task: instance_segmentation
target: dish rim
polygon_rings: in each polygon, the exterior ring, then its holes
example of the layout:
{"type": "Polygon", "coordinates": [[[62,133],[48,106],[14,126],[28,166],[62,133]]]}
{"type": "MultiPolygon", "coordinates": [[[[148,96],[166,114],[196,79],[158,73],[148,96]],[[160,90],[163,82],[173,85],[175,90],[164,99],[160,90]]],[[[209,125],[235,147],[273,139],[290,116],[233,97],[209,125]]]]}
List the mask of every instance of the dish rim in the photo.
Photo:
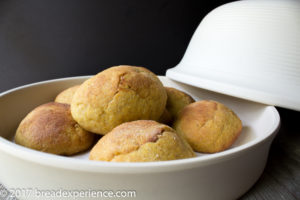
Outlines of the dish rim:
{"type": "MultiPolygon", "coordinates": [[[[199,156],[192,158],[183,159],[167,161],[147,162],[121,163],[115,162],[96,161],[73,159],[75,158],[55,155],[30,149],[16,144],[0,135],[0,150],[11,156],[16,157],[22,160],[50,167],[72,170],[78,171],[91,172],[114,173],[144,173],[172,171],[187,169],[216,163],[233,158],[248,150],[252,149],[256,146],[267,141],[268,139],[272,139],[280,128],[280,117],[278,112],[275,107],[266,105],[266,106],[273,114],[274,118],[274,122],[266,132],[263,137],[250,141],[245,144],[220,152],[203,156],[199,156]]],[[[27,88],[59,81],[74,80],[88,78],[92,76],[76,76],[72,77],[60,78],[36,82],[17,87],[0,93],[0,99],[4,96],[27,88]]],[[[167,78],[166,76],[162,76],[167,78]]]]}

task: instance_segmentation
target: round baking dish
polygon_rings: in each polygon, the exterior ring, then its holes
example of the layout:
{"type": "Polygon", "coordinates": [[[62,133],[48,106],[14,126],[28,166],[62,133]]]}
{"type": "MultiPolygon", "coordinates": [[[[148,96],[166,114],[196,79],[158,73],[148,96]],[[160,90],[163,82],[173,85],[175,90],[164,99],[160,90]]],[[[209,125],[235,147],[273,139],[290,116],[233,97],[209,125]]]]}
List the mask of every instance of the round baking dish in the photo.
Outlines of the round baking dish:
{"type": "MultiPolygon", "coordinates": [[[[41,193],[35,192],[44,190],[51,191],[84,191],[85,195],[75,199],[93,199],[89,191],[115,191],[126,190],[135,191],[135,199],[170,199],[174,200],[189,199],[236,199],[244,193],[257,181],[265,166],[270,146],[280,124],[280,116],[274,107],[211,92],[176,82],[164,77],[159,77],[164,85],[180,89],[190,94],[196,99],[212,99],[223,103],[235,111],[243,122],[243,132],[231,148],[223,152],[212,154],[199,154],[194,158],[170,161],[139,163],[116,163],[93,161],[87,160],[88,152],[71,157],[59,156],[40,152],[17,145],[13,141],[13,137],[18,124],[27,113],[35,107],[43,103],[52,101],[57,94],[64,89],[82,82],[89,77],[85,76],[52,80],[31,84],[16,88],[0,94],[0,158],[1,162],[0,169],[0,181],[9,189],[16,191],[21,189],[31,191],[27,193],[23,192],[20,198],[33,199],[41,199],[41,193]]],[[[58,194],[55,199],[69,199],[58,194]]],[[[43,199],[54,199],[54,197],[43,196],[43,199]]],[[[68,195],[70,199],[75,198],[68,195]]]]}

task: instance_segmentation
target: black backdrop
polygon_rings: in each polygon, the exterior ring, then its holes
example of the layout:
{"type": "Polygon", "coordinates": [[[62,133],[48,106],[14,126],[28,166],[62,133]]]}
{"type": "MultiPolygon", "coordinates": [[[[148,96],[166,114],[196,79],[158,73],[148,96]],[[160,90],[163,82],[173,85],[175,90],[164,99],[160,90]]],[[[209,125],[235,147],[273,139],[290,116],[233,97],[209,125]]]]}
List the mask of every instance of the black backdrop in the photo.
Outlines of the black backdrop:
{"type": "Polygon", "coordinates": [[[110,66],[124,64],[144,66],[158,74],[165,74],[166,69],[175,66],[181,59],[192,35],[198,24],[205,15],[214,8],[229,1],[215,0],[159,0],[154,1],[146,0],[58,0],[28,0],[24,1],[10,0],[0,0],[0,92],[21,85],[38,81],[62,77],[94,74],[110,66]]]}

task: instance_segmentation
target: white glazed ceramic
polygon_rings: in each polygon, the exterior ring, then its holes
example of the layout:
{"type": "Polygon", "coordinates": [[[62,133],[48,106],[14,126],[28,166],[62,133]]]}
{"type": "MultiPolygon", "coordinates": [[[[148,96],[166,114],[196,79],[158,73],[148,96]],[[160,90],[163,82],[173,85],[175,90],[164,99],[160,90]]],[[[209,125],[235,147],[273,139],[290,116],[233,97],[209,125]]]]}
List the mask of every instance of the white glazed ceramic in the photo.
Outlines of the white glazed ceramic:
{"type": "Polygon", "coordinates": [[[294,0],[245,0],[226,4],[215,9],[206,16],[199,25],[192,38],[184,56],[180,63],[174,68],[168,70],[166,75],[171,79],[217,92],[271,105],[275,105],[300,111],[300,1],[294,0]]]}
{"type": "MultiPolygon", "coordinates": [[[[91,161],[87,160],[88,152],[72,157],[59,156],[40,152],[17,145],[12,141],[16,128],[23,117],[36,106],[53,100],[56,95],[64,89],[84,81],[88,77],[75,77],[48,81],[23,86],[0,94],[0,175],[0,181],[9,189],[16,188],[44,190],[115,190],[136,190],[136,199],[149,200],[157,199],[172,200],[180,200],[184,199],[195,200],[203,199],[207,200],[214,199],[235,199],[243,194],[257,181],[265,166],[270,146],[278,128],[280,120],[277,110],[272,106],[268,106],[220,94],[210,92],[172,81],[165,77],[159,77],[165,85],[180,89],[190,94],[196,99],[213,99],[225,104],[236,112],[243,122],[243,130],[241,135],[231,148],[223,152],[212,154],[200,154],[195,158],[160,162],[138,163],[115,163],[91,161]]],[[[30,197],[26,199],[48,199],[31,193],[30,197]]]]}

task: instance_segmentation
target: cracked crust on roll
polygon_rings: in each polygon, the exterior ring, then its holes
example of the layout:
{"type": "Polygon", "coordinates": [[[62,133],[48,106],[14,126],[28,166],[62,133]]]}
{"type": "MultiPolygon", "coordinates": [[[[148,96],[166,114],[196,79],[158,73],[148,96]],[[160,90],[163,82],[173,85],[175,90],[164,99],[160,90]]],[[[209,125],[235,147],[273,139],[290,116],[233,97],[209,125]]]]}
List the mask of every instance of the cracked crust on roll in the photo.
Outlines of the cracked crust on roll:
{"type": "Polygon", "coordinates": [[[79,87],[81,85],[75,85],[75,86],[68,88],[59,93],[55,99],[55,102],[59,103],[63,103],[68,104],[70,105],[72,100],[75,93],[79,87]]]}
{"type": "Polygon", "coordinates": [[[139,121],[127,122],[115,128],[110,132],[99,140],[90,153],[89,159],[91,160],[121,162],[142,162],[157,161],[181,159],[196,156],[189,144],[174,132],[176,131],[170,127],[151,120],[137,120],[139,121]]]}
{"type": "Polygon", "coordinates": [[[240,134],[242,130],[242,123],[238,116],[230,109],[224,105],[215,101],[211,101],[203,100],[191,104],[187,106],[180,112],[178,117],[173,126],[176,131],[186,139],[195,151],[202,153],[213,153],[222,151],[228,149],[234,142],[240,134]]]}
{"type": "Polygon", "coordinates": [[[16,132],[15,139],[16,143],[29,148],[41,151],[55,154],[66,155],[72,155],[85,150],[89,148],[93,144],[94,140],[94,134],[88,132],[81,128],[71,116],[70,107],[68,104],[64,104],[52,102],[39,106],[29,113],[21,122],[16,132]]]}
{"type": "Polygon", "coordinates": [[[71,111],[74,118],[82,127],[89,131],[100,134],[105,134],[112,130],[115,127],[125,122],[137,120],[141,119],[158,120],[164,110],[167,99],[167,94],[162,84],[155,74],[148,70],[142,67],[124,66],[118,66],[116,67],[112,67],[101,72],[84,82],[76,92],[71,104],[71,111]]]}

